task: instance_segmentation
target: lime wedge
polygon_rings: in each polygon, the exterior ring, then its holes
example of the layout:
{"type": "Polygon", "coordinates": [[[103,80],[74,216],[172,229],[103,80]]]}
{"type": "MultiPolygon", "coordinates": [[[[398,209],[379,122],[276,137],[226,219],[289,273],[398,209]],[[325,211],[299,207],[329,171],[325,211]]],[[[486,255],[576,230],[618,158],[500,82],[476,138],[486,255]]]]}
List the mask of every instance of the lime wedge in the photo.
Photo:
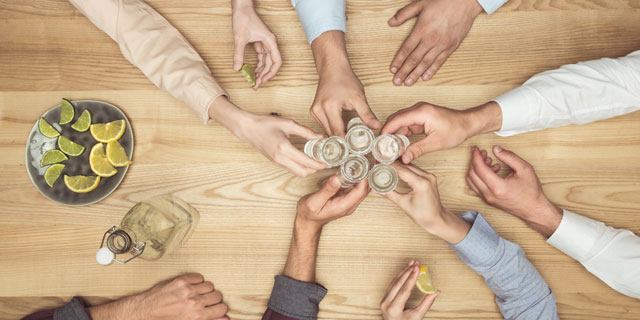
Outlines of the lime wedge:
{"type": "Polygon", "coordinates": [[[239,71],[245,78],[250,84],[252,87],[256,85],[256,78],[255,73],[251,65],[247,63],[244,63],[239,71]]]}
{"type": "Polygon", "coordinates": [[[84,132],[88,130],[91,124],[91,115],[88,109],[85,109],[81,114],[77,121],[70,126],[77,131],[82,132],[84,132]]]}
{"type": "Polygon", "coordinates": [[[38,126],[41,133],[42,134],[47,137],[52,138],[56,137],[60,135],[60,133],[43,118],[40,118],[39,123],[38,121],[38,126]]]}
{"type": "Polygon", "coordinates": [[[72,141],[68,138],[64,136],[60,136],[58,139],[58,146],[60,150],[69,155],[73,156],[77,156],[81,155],[84,151],[85,147],[72,141]]]}
{"type": "Polygon", "coordinates": [[[64,164],[52,164],[45,172],[44,177],[47,184],[51,187],[53,187],[53,186],[60,176],[65,166],[64,164]]]}
{"type": "Polygon", "coordinates": [[[58,163],[69,159],[68,158],[62,151],[55,149],[54,150],[50,150],[46,152],[43,156],[41,160],[41,167],[43,167],[51,164],[58,163]]]}
{"type": "Polygon", "coordinates": [[[73,119],[75,115],[75,111],[73,106],[71,102],[63,97],[61,104],[60,117],[59,125],[70,123],[73,119]]]}

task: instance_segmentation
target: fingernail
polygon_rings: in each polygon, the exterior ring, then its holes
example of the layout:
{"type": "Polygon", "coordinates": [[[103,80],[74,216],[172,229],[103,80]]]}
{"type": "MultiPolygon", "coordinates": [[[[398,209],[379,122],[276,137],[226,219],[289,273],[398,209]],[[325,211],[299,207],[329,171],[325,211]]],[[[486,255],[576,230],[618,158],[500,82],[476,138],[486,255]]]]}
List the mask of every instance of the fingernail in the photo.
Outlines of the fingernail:
{"type": "Polygon", "coordinates": [[[411,78],[409,78],[405,80],[405,84],[408,86],[411,86],[414,82],[415,81],[411,78]]]}
{"type": "Polygon", "coordinates": [[[391,24],[395,24],[397,20],[395,16],[393,17],[389,20],[390,25],[391,24]]]}
{"type": "Polygon", "coordinates": [[[431,75],[430,74],[427,74],[423,75],[423,80],[426,81],[430,79],[431,77],[431,75]]]}
{"type": "Polygon", "coordinates": [[[406,156],[405,157],[405,162],[406,164],[410,163],[413,159],[413,156],[411,152],[407,152],[406,156]]]}
{"type": "Polygon", "coordinates": [[[408,264],[407,265],[407,266],[411,266],[413,264],[413,260],[410,260],[408,264]]]}
{"type": "Polygon", "coordinates": [[[394,82],[395,85],[400,85],[402,84],[402,80],[399,78],[395,78],[393,82],[394,82]]]}
{"type": "Polygon", "coordinates": [[[499,153],[504,150],[499,146],[494,146],[494,149],[496,153],[499,153]]]}
{"type": "Polygon", "coordinates": [[[339,179],[338,180],[337,176],[332,176],[330,179],[330,185],[333,187],[338,187],[340,186],[339,179]]]}
{"type": "Polygon", "coordinates": [[[242,67],[241,66],[240,64],[236,62],[236,63],[233,64],[233,69],[237,71],[238,70],[242,67]]]}
{"type": "Polygon", "coordinates": [[[398,70],[397,67],[391,67],[390,71],[392,71],[390,72],[395,74],[398,70]]]}

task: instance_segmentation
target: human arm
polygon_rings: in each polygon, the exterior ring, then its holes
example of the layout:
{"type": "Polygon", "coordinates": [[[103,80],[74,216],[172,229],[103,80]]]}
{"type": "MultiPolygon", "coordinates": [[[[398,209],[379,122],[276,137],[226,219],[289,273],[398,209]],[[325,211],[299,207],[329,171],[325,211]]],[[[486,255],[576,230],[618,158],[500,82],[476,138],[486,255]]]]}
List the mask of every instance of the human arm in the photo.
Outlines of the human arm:
{"type": "Polygon", "coordinates": [[[191,319],[216,320],[230,320],[226,315],[228,308],[222,301],[222,296],[220,292],[215,290],[213,283],[204,280],[203,276],[199,274],[186,274],[160,283],[146,291],[135,295],[124,297],[112,302],[96,306],[87,306],[80,300],[75,298],[68,304],[53,311],[50,318],[31,316],[26,316],[26,320],[62,319],[75,320],[166,320],[170,319],[183,320],[191,319]]]}
{"type": "Polygon", "coordinates": [[[522,219],[532,228],[548,238],[547,242],[581,263],[589,271],[595,275],[616,291],[635,298],[640,298],[640,238],[629,230],[617,229],[607,226],[603,223],[578,215],[567,210],[562,210],[553,204],[546,196],[532,166],[512,152],[494,146],[494,155],[514,171],[503,178],[496,174],[498,167],[491,164],[491,160],[484,151],[474,149],[467,179],[469,184],[486,202],[522,219]]]}
{"type": "Polygon", "coordinates": [[[237,71],[242,67],[244,60],[244,49],[247,44],[252,43],[257,54],[258,63],[255,69],[256,77],[256,84],[253,89],[258,89],[261,84],[265,83],[276,75],[282,64],[282,59],[279,51],[276,36],[269,29],[256,12],[253,4],[253,0],[231,0],[232,12],[232,20],[234,39],[234,56],[233,69],[237,71]]]}
{"type": "Polygon", "coordinates": [[[298,202],[296,215],[288,257],[282,276],[277,276],[268,306],[262,319],[299,319],[304,320],[317,318],[318,306],[320,302],[326,294],[327,290],[323,287],[315,283],[315,264],[319,240],[323,226],[328,222],[353,213],[359,204],[369,192],[366,180],[347,190],[341,189],[340,181],[336,176],[332,176],[319,191],[305,196],[298,202]]]}
{"type": "Polygon", "coordinates": [[[438,192],[436,177],[412,165],[393,164],[400,179],[406,182],[412,189],[408,194],[402,194],[394,191],[384,195],[400,207],[415,223],[426,231],[447,241],[463,261],[484,278],[488,286],[496,295],[496,301],[504,317],[508,319],[558,319],[557,315],[555,297],[546,283],[518,246],[500,237],[478,212],[468,212],[459,217],[442,206],[438,192]]]}

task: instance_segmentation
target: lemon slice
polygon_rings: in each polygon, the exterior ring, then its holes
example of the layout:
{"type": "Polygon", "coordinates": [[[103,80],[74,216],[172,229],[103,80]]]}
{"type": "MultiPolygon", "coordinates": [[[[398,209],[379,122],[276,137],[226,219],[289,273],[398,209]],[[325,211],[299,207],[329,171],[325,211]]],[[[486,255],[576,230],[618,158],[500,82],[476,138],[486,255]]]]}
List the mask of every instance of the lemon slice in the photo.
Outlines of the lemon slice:
{"type": "Polygon", "coordinates": [[[60,135],[60,133],[43,118],[40,118],[38,125],[40,133],[47,137],[52,138],[56,137],[60,135]]]}
{"type": "Polygon", "coordinates": [[[108,123],[94,124],[90,126],[90,131],[95,140],[106,143],[118,140],[123,135],[125,130],[126,124],[124,120],[117,120],[108,123]]]}
{"type": "Polygon", "coordinates": [[[250,84],[252,87],[256,85],[256,78],[255,73],[251,65],[247,63],[244,63],[240,69],[239,71],[245,78],[250,84]]]}
{"type": "Polygon", "coordinates": [[[51,187],[53,187],[54,183],[57,181],[61,174],[65,166],[64,164],[53,164],[45,171],[44,178],[47,184],[51,187]]]}
{"type": "Polygon", "coordinates": [[[86,193],[91,191],[95,189],[99,184],[100,180],[100,176],[84,176],[80,175],[76,176],[72,176],[64,175],[64,182],[68,189],[76,193],[86,193]]]}
{"type": "Polygon", "coordinates": [[[420,273],[418,279],[416,283],[416,287],[423,293],[428,294],[435,294],[437,291],[433,285],[431,281],[431,278],[428,270],[428,266],[426,265],[421,265],[420,268],[420,273]]]}
{"type": "Polygon", "coordinates": [[[85,148],[85,147],[72,141],[66,137],[61,135],[58,139],[58,146],[60,150],[68,155],[74,156],[78,156],[80,155],[84,152],[85,148]]]}
{"type": "Polygon", "coordinates": [[[111,142],[107,143],[106,152],[106,157],[109,163],[115,167],[122,167],[127,166],[132,162],[129,159],[125,150],[120,143],[116,141],[111,142]]]}
{"type": "Polygon", "coordinates": [[[91,115],[88,109],[85,109],[81,114],[77,121],[70,126],[77,131],[82,132],[84,132],[88,130],[91,124],[91,115]]]}
{"type": "Polygon", "coordinates": [[[61,104],[60,117],[59,125],[70,123],[73,119],[75,115],[75,111],[73,106],[71,102],[63,97],[61,104]]]}
{"type": "Polygon", "coordinates": [[[89,161],[91,169],[96,175],[103,177],[110,177],[114,175],[118,172],[109,162],[106,157],[103,143],[98,143],[92,147],[89,158],[89,161]]]}
{"type": "Polygon", "coordinates": [[[55,149],[54,150],[50,150],[46,152],[45,153],[42,157],[41,162],[41,167],[52,164],[61,162],[69,159],[68,158],[62,151],[55,149]]]}

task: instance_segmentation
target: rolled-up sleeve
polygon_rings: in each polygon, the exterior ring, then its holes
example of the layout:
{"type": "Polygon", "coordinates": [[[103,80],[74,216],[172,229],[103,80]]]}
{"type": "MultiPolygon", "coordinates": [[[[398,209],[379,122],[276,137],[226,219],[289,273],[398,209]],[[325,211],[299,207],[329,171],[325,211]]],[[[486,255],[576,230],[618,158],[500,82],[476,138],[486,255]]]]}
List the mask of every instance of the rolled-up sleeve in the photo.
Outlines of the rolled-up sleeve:
{"type": "Polygon", "coordinates": [[[545,281],[528,259],[519,246],[500,237],[480,213],[473,211],[464,214],[460,217],[472,225],[468,234],[459,244],[451,245],[463,262],[484,278],[488,286],[496,295],[496,301],[505,319],[558,319],[555,296],[545,281]]]}
{"type": "Polygon", "coordinates": [[[209,121],[208,109],[214,99],[222,95],[229,96],[226,92],[217,82],[201,57],[179,31],[157,12],[143,1],[139,0],[70,0],[70,2],[94,24],[110,36],[119,46],[122,53],[126,59],[141,70],[153,83],[190,107],[205,123],[209,121]]]}
{"type": "Polygon", "coordinates": [[[91,320],[91,318],[87,312],[86,309],[88,306],[83,300],[75,296],[69,303],[56,309],[50,310],[45,310],[34,313],[24,317],[22,320],[91,320]]]}
{"type": "Polygon", "coordinates": [[[494,12],[507,2],[509,0],[477,0],[487,14],[491,14],[494,12]]]}
{"type": "Polygon", "coordinates": [[[345,0],[292,0],[292,3],[302,24],[310,45],[312,41],[326,31],[337,30],[346,33],[345,0]]]}
{"type": "Polygon", "coordinates": [[[274,285],[268,305],[268,309],[263,316],[262,320],[287,320],[291,319],[308,320],[316,320],[319,310],[319,304],[327,293],[327,289],[317,284],[299,281],[289,277],[280,275],[276,276],[274,285]]]}

